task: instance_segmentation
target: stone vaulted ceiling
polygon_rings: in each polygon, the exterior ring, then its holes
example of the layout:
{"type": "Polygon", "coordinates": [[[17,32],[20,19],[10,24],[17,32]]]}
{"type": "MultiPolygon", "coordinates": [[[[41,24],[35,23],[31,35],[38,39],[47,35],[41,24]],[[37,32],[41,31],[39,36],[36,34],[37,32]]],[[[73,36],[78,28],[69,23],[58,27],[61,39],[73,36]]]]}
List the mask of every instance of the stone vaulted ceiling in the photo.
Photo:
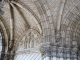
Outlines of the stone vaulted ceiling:
{"type": "Polygon", "coordinates": [[[50,44],[48,43],[53,43],[54,46],[63,47],[67,48],[67,47],[71,48],[75,47],[74,48],[78,47],[80,50],[80,40],[79,42],[80,38],[80,0],[2,0],[3,5],[4,4],[3,8],[1,8],[4,13],[3,15],[0,15],[0,23],[1,29],[3,32],[4,38],[5,48],[3,49],[7,49],[5,51],[5,53],[11,53],[11,52],[29,48],[34,48],[41,47],[41,45],[47,45],[44,43],[50,44]],[[23,48],[20,48],[21,47],[23,48]]]}

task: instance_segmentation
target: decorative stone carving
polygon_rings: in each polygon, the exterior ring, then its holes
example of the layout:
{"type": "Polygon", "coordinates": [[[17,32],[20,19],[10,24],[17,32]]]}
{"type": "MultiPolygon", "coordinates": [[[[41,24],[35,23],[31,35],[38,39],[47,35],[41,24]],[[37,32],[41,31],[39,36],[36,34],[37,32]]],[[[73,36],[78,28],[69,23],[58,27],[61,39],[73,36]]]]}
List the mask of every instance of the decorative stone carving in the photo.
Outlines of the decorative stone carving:
{"type": "Polygon", "coordinates": [[[59,42],[61,38],[61,33],[60,30],[57,34],[56,32],[56,42],[59,42]]]}
{"type": "Polygon", "coordinates": [[[78,55],[80,54],[77,55],[77,51],[78,53],[77,48],[72,48],[68,47],[68,48],[63,47],[59,47],[55,46],[52,44],[53,45],[49,44],[45,44],[47,45],[43,45],[40,50],[42,54],[43,58],[43,59],[47,57],[52,58],[53,57],[66,59],[77,59],[78,58],[79,59],[78,55]]]}
{"type": "Polygon", "coordinates": [[[45,58],[46,57],[51,57],[52,56],[51,52],[52,54],[52,48],[49,46],[43,46],[41,49],[42,56],[45,58]]]}
{"type": "Polygon", "coordinates": [[[20,48],[22,45],[22,49],[33,48],[38,47],[42,41],[41,36],[37,31],[33,29],[29,29],[24,35],[20,41],[19,44],[20,48]]]}
{"type": "Polygon", "coordinates": [[[62,46],[62,44],[61,40],[62,42],[61,37],[61,31],[59,31],[57,32],[55,37],[56,37],[55,45],[60,46],[62,46]]]}

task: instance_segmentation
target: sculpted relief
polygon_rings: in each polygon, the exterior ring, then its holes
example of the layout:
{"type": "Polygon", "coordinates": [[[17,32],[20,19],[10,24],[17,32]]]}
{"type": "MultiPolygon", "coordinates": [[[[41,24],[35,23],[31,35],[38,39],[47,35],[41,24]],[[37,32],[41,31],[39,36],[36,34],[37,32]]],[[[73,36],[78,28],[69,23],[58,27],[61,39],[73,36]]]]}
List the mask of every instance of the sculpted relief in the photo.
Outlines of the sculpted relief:
{"type": "Polygon", "coordinates": [[[23,39],[19,42],[19,48],[23,49],[32,48],[38,47],[42,41],[41,36],[36,30],[30,29],[24,34],[25,35],[21,38],[23,39]]]}

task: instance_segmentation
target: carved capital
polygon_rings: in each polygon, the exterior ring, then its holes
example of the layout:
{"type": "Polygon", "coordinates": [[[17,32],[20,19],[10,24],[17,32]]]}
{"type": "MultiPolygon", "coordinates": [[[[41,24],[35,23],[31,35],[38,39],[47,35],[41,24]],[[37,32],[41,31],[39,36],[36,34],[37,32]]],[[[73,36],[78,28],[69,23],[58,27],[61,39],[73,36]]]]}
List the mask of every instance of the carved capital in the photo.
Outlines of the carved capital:
{"type": "Polygon", "coordinates": [[[52,56],[52,52],[53,50],[51,45],[50,44],[48,45],[45,46],[45,45],[41,47],[40,51],[41,51],[43,57],[51,57],[52,56]]]}

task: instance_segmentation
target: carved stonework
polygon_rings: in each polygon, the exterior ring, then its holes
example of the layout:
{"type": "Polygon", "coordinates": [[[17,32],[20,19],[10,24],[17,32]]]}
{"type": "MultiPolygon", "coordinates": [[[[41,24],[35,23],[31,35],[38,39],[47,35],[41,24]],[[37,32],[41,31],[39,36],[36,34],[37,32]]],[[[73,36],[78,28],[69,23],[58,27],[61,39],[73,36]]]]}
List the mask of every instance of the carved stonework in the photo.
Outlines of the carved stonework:
{"type": "Polygon", "coordinates": [[[40,49],[40,50],[42,54],[43,58],[48,57],[52,57],[53,56],[52,52],[53,52],[52,46],[50,44],[48,45],[43,45],[40,49]]]}
{"type": "Polygon", "coordinates": [[[56,42],[59,42],[61,37],[61,33],[59,31],[56,35],[56,42]]]}
{"type": "Polygon", "coordinates": [[[69,48],[62,47],[58,47],[53,45],[47,44],[44,45],[43,44],[40,50],[42,54],[43,58],[43,59],[47,57],[53,58],[51,57],[53,57],[67,59],[73,59],[71,60],[76,59],[78,58],[79,60],[80,56],[79,58],[80,54],[77,49],[78,48],[73,48],[67,47],[69,48]],[[77,53],[78,53],[78,54],[77,55],[77,53]]]}
{"type": "Polygon", "coordinates": [[[42,48],[43,52],[42,50],[42,56],[45,57],[51,57],[52,55],[51,56],[51,51],[50,47],[44,47],[42,48]]]}
{"type": "Polygon", "coordinates": [[[41,36],[36,30],[30,29],[29,29],[22,38],[20,42],[19,41],[20,48],[22,46],[23,49],[32,48],[38,47],[42,41],[41,40],[41,36]]]}
{"type": "Polygon", "coordinates": [[[61,40],[61,31],[59,31],[57,32],[55,37],[56,37],[55,45],[60,46],[62,45],[61,40]]]}

